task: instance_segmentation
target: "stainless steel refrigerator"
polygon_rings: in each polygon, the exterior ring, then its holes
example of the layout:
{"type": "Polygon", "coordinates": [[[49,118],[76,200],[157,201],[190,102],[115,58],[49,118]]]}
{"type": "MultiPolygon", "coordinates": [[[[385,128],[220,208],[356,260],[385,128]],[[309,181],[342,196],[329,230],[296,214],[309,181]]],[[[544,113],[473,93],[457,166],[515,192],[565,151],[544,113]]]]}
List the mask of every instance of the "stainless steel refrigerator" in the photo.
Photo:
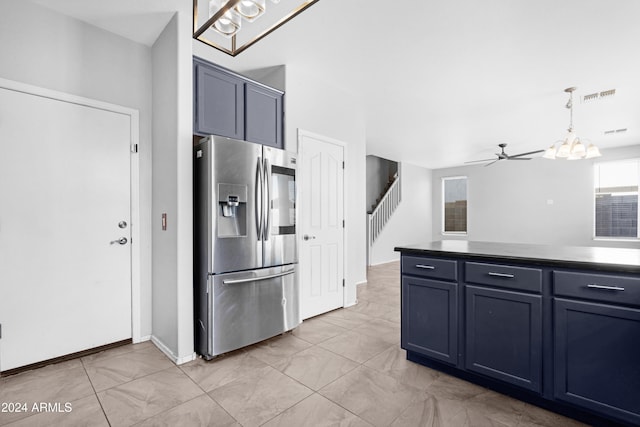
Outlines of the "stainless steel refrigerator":
{"type": "Polygon", "coordinates": [[[296,155],[271,147],[211,135],[194,147],[194,298],[196,351],[207,359],[258,342],[294,328],[300,324],[296,237],[296,155]]]}

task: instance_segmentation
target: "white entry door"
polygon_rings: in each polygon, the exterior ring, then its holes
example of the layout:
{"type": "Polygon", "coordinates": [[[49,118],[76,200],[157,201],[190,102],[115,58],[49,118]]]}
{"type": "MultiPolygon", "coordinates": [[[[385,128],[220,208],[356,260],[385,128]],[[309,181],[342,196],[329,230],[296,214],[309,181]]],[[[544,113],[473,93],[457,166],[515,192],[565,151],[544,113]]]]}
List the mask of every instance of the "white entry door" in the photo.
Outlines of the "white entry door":
{"type": "Polygon", "coordinates": [[[299,218],[299,258],[302,320],[343,306],[344,298],[344,146],[338,142],[321,136],[299,131],[299,154],[302,161],[299,167],[300,183],[299,195],[300,199],[299,218]]]}
{"type": "Polygon", "coordinates": [[[3,328],[0,343],[0,370],[4,371],[99,346],[131,338],[131,285],[130,162],[131,116],[102,109],[12,90],[0,88],[0,322],[3,328]]]}

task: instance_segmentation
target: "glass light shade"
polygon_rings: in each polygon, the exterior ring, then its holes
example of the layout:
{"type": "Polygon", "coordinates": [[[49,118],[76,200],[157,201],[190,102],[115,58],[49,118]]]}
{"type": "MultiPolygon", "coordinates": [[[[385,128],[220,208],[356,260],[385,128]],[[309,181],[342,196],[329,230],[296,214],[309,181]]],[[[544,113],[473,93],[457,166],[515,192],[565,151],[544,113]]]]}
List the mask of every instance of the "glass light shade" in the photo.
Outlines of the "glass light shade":
{"type": "Polygon", "coordinates": [[[543,158],[555,160],[556,158],[556,150],[555,145],[552,145],[552,146],[545,150],[545,152],[543,156],[542,155],[543,158]]]}
{"type": "MultiPolygon", "coordinates": [[[[213,24],[212,28],[226,37],[231,37],[239,31],[241,27],[241,16],[234,10],[232,9],[228,11],[213,24]]],[[[209,5],[209,17],[213,16],[216,13],[226,4],[226,0],[210,0],[209,5]]]]}
{"type": "Polygon", "coordinates": [[[279,0],[271,0],[272,3],[277,4],[281,1],[279,0]]]}
{"type": "Polygon", "coordinates": [[[585,146],[581,143],[579,139],[576,138],[575,142],[572,147],[571,150],[571,156],[573,156],[579,158],[583,158],[586,154],[586,150],[585,146]]]}
{"type": "Polygon", "coordinates": [[[595,145],[591,144],[590,144],[586,151],[586,155],[585,158],[588,159],[598,157],[602,156],[599,150],[595,145]]]}
{"type": "Polygon", "coordinates": [[[241,16],[249,22],[252,22],[262,15],[265,11],[266,5],[266,0],[242,0],[236,5],[235,9],[241,16]]]}
{"type": "Polygon", "coordinates": [[[571,152],[571,144],[567,141],[569,140],[565,140],[559,148],[556,154],[556,157],[561,158],[568,158],[571,152]]]}

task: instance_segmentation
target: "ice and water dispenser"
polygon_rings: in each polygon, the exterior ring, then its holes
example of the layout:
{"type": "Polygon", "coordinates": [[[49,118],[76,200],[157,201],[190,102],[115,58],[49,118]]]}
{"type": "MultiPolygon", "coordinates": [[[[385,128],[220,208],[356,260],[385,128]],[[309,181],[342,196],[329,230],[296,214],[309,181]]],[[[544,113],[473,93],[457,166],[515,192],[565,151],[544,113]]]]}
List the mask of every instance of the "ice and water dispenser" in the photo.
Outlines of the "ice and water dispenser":
{"type": "Polygon", "coordinates": [[[218,237],[235,237],[246,236],[247,220],[247,185],[218,183],[218,201],[217,205],[218,227],[218,237]]]}

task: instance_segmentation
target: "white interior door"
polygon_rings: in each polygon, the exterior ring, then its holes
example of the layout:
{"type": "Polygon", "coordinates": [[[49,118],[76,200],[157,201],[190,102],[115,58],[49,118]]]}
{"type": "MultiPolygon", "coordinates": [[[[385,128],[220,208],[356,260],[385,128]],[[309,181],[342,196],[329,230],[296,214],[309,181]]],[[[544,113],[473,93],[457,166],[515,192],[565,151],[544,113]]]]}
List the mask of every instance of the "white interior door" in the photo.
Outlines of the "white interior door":
{"type": "Polygon", "coordinates": [[[299,138],[299,152],[302,162],[299,168],[300,184],[299,232],[299,258],[302,320],[343,306],[344,302],[344,172],[344,147],[335,141],[316,135],[300,131],[299,138]]]}
{"type": "Polygon", "coordinates": [[[131,119],[128,115],[31,94],[0,88],[0,322],[2,326],[0,345],[0,370],[7,370],[118,341],[131,338],[131,292],[130,159],[131,119]]]}

